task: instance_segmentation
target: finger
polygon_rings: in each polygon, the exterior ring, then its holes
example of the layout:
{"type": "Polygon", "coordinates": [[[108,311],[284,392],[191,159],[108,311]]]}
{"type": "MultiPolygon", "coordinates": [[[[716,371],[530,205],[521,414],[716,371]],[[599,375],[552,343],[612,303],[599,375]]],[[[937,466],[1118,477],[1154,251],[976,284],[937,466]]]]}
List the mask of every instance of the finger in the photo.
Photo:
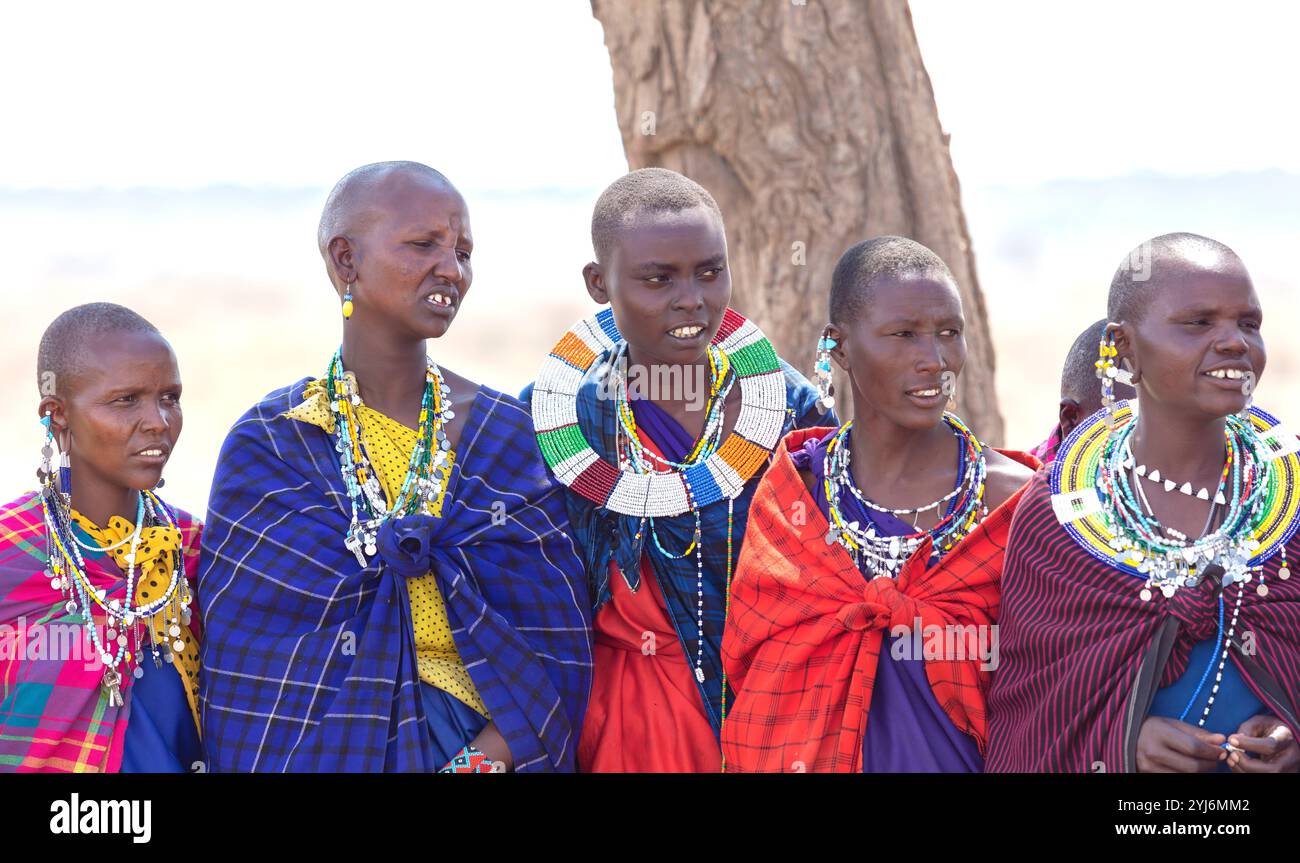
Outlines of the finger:
{"type": "Polygon", "coordinates": [[[1233,772],[1242,773],[1266,773],[1273,772],[1277,769],[1264,760],[1256,758],[1252,758],[1240,753],[1234,753],[1232,757],[1237,759],[1235,764],[1229,761],[1230,768],[1233,772]]]}
{"type": "Polygon", "coordinates": [[[1246,752],[1261,758],[1270,758],[1276,755],[1289,744],[1272,737],[1255,737],[1239,735],[1234,735],[1230,743],[1236,740],[1235,745],[1246,752]]]}
{"type": "Polygon", "coordinates": [[[1276,717],[1261,715],[1254,715],[1242,722],[1237,733],[1246,736],[1259,737],[1266,736],[1269,730],[1277,721],[1276,717]]]}
{"type": "Polygon", "coordinates": [[[1203,760],[1218,761],[1223,750],[1219,746],[1226,740],[1223,734],[1212,734],[1193,727],[1188,730],[1179,729],[1169,735],[1167,742],[1168,746],[1175,751],[1191,757],[1203,760]]]}

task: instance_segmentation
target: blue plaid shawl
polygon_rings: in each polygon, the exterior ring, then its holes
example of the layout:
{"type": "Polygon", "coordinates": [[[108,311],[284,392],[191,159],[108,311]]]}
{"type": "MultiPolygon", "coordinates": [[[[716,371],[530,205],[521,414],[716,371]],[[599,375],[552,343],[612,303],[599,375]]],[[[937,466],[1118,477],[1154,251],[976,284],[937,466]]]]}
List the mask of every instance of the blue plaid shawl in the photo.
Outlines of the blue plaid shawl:
{"type": "MultiPolygon", "coordinates": [[[[619,515],[566,488],[569,518],[584,564],[594,602],[593,616],[610,598],[609,563],[615,561],[631,590],[639,589],[641,556],[647,554],[686,658],[696,657],[698,638],[697,615],[697,575],[695,554],[676,560],[661,553],[647,531],[639,542],[635,539],[640,517],[619,515]]],[[[721,500],[700,510],[703,541],[704,643],[703,660],[704,682],[696,684],[716,735],[720,733],[722,669],[720,655],[723,628],[727,556],[727,500],[721,500]]],[[[616,463],[617,413],[614,399],[602,398],[601,371],[612,350],[597,360],[579,388],[577,408],[579,428],[600,457],[616,463]]],[[[793,429],[838,424],[833,411],[821,415],[816,408],[817,390],[803,375],[781,359],[787,394],[787,412],[781,438],[793,429]]],[[[663,547],[675,554],[689,545],[695,530],[694,515],[687,513],[676,517],[655,519],[655,531],[663,547]]],[[[733,502],[732,565],[734,573],[747,523],[749,503],[762,475],[759,470],[733,502]]],[[[526,404],[531,404],[531,383],[520,396],[526,404]]]]}
{"type": "Polygon", "coordinates": [[[201,710],[211,771],[432,771],[438,768],[424,716],[405,578],[435,572],[459,653],[520,771],[571,771],[590,686],[591,654],[588,594],[567,526],[562,495],[554,487],[536,446],[526,408],[513,398],[483,387],[473,403],[462,434],[441,519],[414,515],[384,528],[380,554],[363,570],[342,543],[351,513],[332,438],[321,429],[281,416],[301,402],[307,380],[273,392],[234,425],[223,446],[211,495],[197,591],[207,632],[202,649],[201,710]]]}

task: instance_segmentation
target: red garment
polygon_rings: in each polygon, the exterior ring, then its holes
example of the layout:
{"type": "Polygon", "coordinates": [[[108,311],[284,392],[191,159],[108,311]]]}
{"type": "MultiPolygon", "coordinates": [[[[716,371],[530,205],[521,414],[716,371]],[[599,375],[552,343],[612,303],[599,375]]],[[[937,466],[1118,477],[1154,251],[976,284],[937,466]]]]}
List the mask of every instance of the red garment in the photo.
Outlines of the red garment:
{"type": "MultiPolygon", "coordinates": [[[[1000,575],[1011,519],[1023,488],[1002,503],[934,567],[927,569],[933,543],[927,537],[896,577],[865,580],[842,545],[825,543],[828,525],[789,456],[811,437],[824,437],[832,428],[795,430],[783,440],[751,503],[747,532],[732,587],[731,605],[722,645],[724,666],[737,695],[722,732],[728,772],[860,772],[868,711],[884,630],[899,624],[913,629],[916,617],[926,626],[987,626],[997,621],[1000,575]]],[[[990,677],[977,660],[926,660],[926,675],[940,706],[959,730],[975,738],[982,753],[986,747],[985,693],[990,677]]],[[[1039,462],[1028,454],[998,451],[1036,470],[1039,462]]]]}
{"type": "Polygon", "coordinates": [[[580,772],[720,772],[721,760],[719,745],[703,707],[693,676],[693,665],[687,661],[668,615],[648,559],[642,556],[640,589],[634,594],[617,571],[611,572],[611,598],[595,617],[594,672],[593,687],[578,750],[578,763],[580,772]]]}
{"type": "MultiPolygon", "coordinates": [[[[614,562],[610,563],[611,597],[594,618],[593,686],[581,734],[577,758],[579,772],[721,772],[721,751],[694,681],[694,664],[684,654],[647,556],[640,560],[640,588],[632,593],[614,562]]],[[[663,453],[643,430],[637,430],[643,445],[662,457],[663,453]]]]}

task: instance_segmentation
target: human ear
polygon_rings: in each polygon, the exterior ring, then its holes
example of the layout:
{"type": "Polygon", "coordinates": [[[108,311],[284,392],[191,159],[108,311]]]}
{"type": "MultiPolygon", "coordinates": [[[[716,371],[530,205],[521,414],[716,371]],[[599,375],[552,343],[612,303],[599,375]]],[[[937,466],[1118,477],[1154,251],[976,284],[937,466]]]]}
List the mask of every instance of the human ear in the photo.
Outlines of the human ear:
{"type": "Polygon", "coordinates": [[[841,369],[846,371],[850,369],[848,356],[845,350],[845,343],[844,332],[834,324],[827,324],[823,332],[824,337],[834,340],[835,346],[829,352],[831,357],[841,369]]]}
{"type": "Polygon", "coordinates": [[[1074,399],[1062,398],[1059,403],[1058,416],[1060,435],[1063,440],[1078,426],[1080,419],[1080,406],[1074,399]]]}
{"type": "Polygon", "coordinates": [[[583,276],[588,294],[596,303],[604,305],[610,302],[603,271],[600,265],[595,262],[590,262],[583,267],[583,276]]]}
{"type": "Polygon", "coordinates": [[[331,239],[327,247],[327,255],[330,267],[336,277],[345,285],[350,285],[357,281],[357,265],[355,249],[352,243],[347,237],[337,236],[331,239]]]}

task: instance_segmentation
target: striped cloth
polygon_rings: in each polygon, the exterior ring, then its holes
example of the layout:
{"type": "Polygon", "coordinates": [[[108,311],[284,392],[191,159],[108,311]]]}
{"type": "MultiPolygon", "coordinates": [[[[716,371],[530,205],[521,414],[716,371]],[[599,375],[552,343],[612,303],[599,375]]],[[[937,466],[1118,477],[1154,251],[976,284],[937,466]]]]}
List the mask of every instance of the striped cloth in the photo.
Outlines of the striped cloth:
{"type": "MultiPolygon", "coordinates": [[[[933,542],[927,538],[896,577],[865,580],[842,545],[825,543],[829,526],[789,455],[808,440],[825,437],[833,428],[812,428],[788,434],[759,485],[750,508],[749,530],[735,579],[723,643],[723,661],[737,697],[722,733],[723,750],[729,772],[860,772],[868,712],[883,635],[893,626],[932,626],[988,626],[998,619],[998,586],[1012,515],[1023,490],[1013,494],[935,565],[928,568],[933,542]]],[[[926,676],[941,707],[959,731],[974,737],[983,751],[986,739],[984,697],[990,673],[981,669],[977,644],[972,637],[965,644],[967,659],[926,660],[926,676]]],[[[1031,456],[1001,450],[1022,463],[1038,465],[1031,456]]]]}
{"type": "MultiPolygon", "coordinates": [[[[123,707],[112,707],[100,685],[105,669],[82,624],[81,612],[67,613],[63,594],[52,590],[44,569],[47,563],[46,539],[40,496],[31,492],[0,508],[0,771],[118,772],[121,768],[125,735],[131,712],[133,676],[122,674],[123,707]]],[[[169,549],[181,548],[186,574],[193,584],[198,568],[201,525],[185,512],[173,510],[180,536],[170,528],[150,528],[151,535],[169,539],[169,549]]],[[[107,590],[106,600],[125,598],[125,577],[110,556],[86,554],[86,572],[93,586],[107,590]]],[[[198,637],[198,618],[195,614],[190,629],[198,637]]],[[[178,654],[175,664],[179,671],[182,659],[178,654]]]]}
{"type": "MultiPolygon", "coordinates": [[[[1219,610],[1211,578],[1198,589],[1183,588],[1167,600],[1159,591],[1146,603],[1138,596],[1143,581],[1094,558],[1071,539],[1053,512],[1046,471],[1040,471],[1030,483],[1012,525],[1002,586],[1001,663],[989,695],[989,747],[985,770],[993,772],[1135,772],[1137,738],[1157,688],[1174,683],[1186,669],[1193,645],[1216,634],[1219,610]]],[[[1300,579],[1278,580],[1280,554],[1264,562],[1267,597],[1256,594],[1257,580],[1225,590],[1226,615],[1242,592],[1242,603],[1231,658],[1268,707],[1298,731],[1300,688],[1300,579]],[[1251,642],[1243,655],[1243,637],[1251,642]]],[[[1300,560],[1300,535],[1287,544],[1288,555],[1300,560]]]]}
{"type": "Polygon", "coordinates": [[[363,569],[343,544],[351,513],[332,437],[322,430],[281,416],[302,401],[308,380],[272,393],[236,423],[223,446],[212,493],[199,585],[207,631],[203,649],[202,708],[211,771],[434,771],[443,766],[434,755],[421,696],[406,578],[433,572],[444,597],[457,648],[519,771],[573,770],[580,723],[590,685],[591,655],[588,599],[579,559],[567,534],[562,492],[553,487],[536,446],[527,410],[512,397],[482,387],[468,413],[441,518],[414,515],[386,527],[380,537],[380,554],[363,569]]]}

